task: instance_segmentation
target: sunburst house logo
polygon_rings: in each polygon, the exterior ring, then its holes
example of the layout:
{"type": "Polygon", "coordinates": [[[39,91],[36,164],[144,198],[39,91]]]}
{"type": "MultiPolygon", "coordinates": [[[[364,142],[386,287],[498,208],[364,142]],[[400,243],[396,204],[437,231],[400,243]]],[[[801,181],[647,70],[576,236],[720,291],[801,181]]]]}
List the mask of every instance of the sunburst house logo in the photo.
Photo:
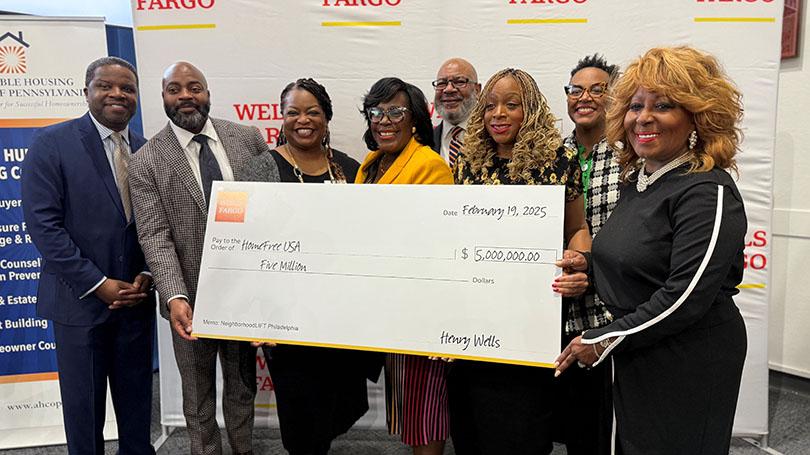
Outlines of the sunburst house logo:
{"type": "Polygon", "coordinates": [[[221,191],[217,193],[217,201],[215,219],[216,222],[231,222],[242,223],[244,222],[248,196],[248,192],[235,192],[221,191]]]}
{"type": "Polygon", "coordinates": [[[27,72],[27,64],[26,49],[31,46],[23,40],[23,32],[19,31],[16,35],[8,31],[0,37],[0,74],[23,74],[27,72]]]}

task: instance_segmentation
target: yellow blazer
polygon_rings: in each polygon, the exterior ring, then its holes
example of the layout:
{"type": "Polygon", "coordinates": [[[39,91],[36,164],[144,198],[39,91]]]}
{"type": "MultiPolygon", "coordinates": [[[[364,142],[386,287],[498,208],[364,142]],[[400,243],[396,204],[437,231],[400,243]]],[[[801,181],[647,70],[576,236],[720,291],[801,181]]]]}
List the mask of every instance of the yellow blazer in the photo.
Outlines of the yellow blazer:
{"type": "MultiPolygon", "coordinates": [[[[453,184],[454,180],[450,169],[440,155],[427,146],[420,144],[413,136],[410,141],[394,162],[377,183],[382,184],[453,184]]],[[[366,157],[356,175],[355,183],[362,183],[366,180],[368,166],[383,154],[379,151],[372,151],[366,157]]]]}

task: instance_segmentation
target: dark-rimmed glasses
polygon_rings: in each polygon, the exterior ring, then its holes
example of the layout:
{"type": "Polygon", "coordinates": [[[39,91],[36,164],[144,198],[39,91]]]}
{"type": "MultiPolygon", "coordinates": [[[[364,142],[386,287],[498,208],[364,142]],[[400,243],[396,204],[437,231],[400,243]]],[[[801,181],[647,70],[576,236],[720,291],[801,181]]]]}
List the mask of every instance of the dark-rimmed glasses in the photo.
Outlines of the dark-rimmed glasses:
{"type": "Polygon", "coordinates": [[[386,110],[378,107],[374,107],[367,109],[366,114],[371,123],[378,123],[382,121],[383,117],[387,116],[391,123],[398,123],[404,119],[406,113],[409,109],[405,107],[394,106],[386,110]]]}
{"type": "Polygon", "coordinates": [[[471,82],[469,78],[463,77],[456,77],[458,78],[444,79],[437,79],[432,82],[433,87],[438,91],[445,90],[450,83],[457,89],[463,89],[471,82]]]}
{"type": "Polygon", "coordinates": [[[607,89],[607,84],[603,82],[595,84],[588,88],[583,87],[578,85],[568,85],[564,86],[565,92],[569,98],[576,99],[581,98],[587,91],[591,97],[596,98],[602,97],[606,93],[607,89]]]}

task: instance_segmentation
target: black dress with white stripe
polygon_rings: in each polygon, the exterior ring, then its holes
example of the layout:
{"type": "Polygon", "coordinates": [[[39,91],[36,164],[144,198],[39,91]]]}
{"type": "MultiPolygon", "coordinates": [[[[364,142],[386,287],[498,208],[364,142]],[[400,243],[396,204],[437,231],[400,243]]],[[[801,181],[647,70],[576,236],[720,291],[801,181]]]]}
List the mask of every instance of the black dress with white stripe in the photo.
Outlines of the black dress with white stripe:
{"type": "Polygon", "coordinates": [[[685,165],[666,174],[642,192],[638,192],[634,181],[622,187],[619,203],[593,243],[593,277],[597,290],[616,320],[603,328],[586,331],[582,342],[593,343],[616,337],[599,362],[612,358],[614,369],[613,393],[616,422],[617,453],[626,455],[645,454],[727,454],[746,350],[746,333],[742,318],[732,299],[743,276],[743,250],[747,223],[742,199],[730,175],[724,170],[687,174],[685,165]]]}

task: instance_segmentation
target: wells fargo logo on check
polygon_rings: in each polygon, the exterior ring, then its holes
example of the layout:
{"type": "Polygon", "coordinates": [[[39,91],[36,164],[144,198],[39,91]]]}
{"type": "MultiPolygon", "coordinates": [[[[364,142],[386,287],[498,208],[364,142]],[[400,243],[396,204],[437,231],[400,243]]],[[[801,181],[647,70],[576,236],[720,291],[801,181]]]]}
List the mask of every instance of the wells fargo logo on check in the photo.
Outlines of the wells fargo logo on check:
{"type": "Polygon", "coordinates": [[[221,191],[217,193],[216,205],[215,222],[225,222],[244,223],[248,197],[248,192],[221,191]]]}

